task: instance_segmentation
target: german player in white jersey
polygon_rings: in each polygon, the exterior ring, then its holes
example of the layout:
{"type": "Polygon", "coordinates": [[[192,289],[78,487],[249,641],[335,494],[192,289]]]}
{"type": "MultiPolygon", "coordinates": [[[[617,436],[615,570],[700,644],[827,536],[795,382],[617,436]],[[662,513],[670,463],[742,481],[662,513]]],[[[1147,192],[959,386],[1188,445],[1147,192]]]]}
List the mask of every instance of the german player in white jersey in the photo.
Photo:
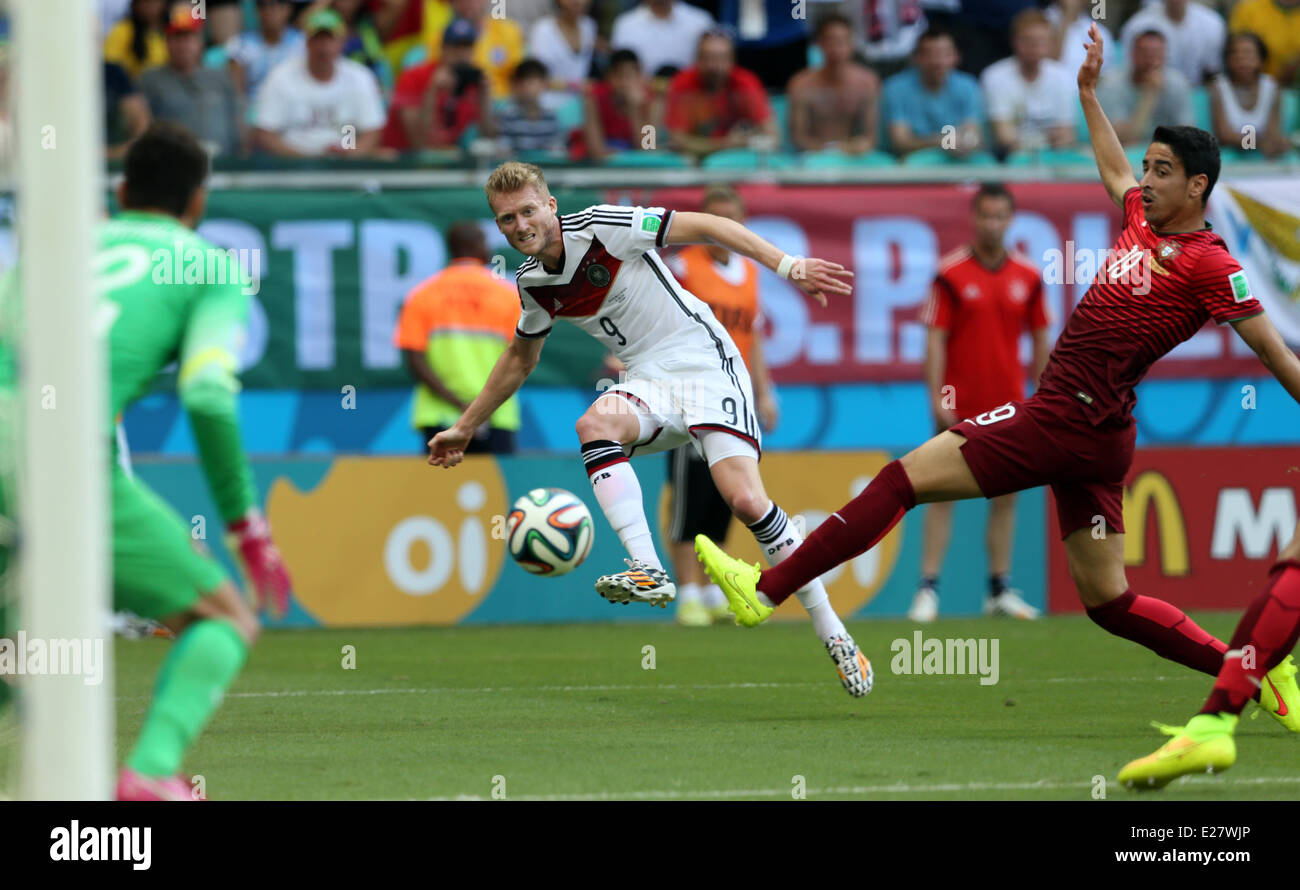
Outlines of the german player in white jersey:
{"type": "MultiPolygon", "coordinates": [[[[762,442],[750,380],[735,343],[704,302],[682,288],[655,250],[673,244],[716,243],[777,271],[824,306],[828,295],[850,295],[852,272],[822,259],[792,257],[732,220],[708,214],[602,204],[562,216],[538,166],[509,161],[493,171],[484,189],[496,223],[511,245],[528,257],[516,273],[522,311],[514,339],[493,370],[484,387],[454,426],[430,439],[430,464],[448,468],[459,463],[475,429],[518,389],[537,364],[546,335],[561,317],[599,339],[627,368],[625,376],[597,397],[576,425],[584,462],[598,503],[629,554],[628,570],[599,577],[596,592],[612,603],[640,602],[665,607],[677,593],[657,554],[644,508],[642,489],[628,458],[684,446],[694,447],[708,463],[716,487],[735,515],[751,530],[771,563],[781,562],[803,539],[782,509],[767,496],[757,467],[762,442]]],[[[843,686],[856,697],[871,691],[872,669],[834,611],[821,580],[815,580],[797,594],[838,670],[843,686]]]]}

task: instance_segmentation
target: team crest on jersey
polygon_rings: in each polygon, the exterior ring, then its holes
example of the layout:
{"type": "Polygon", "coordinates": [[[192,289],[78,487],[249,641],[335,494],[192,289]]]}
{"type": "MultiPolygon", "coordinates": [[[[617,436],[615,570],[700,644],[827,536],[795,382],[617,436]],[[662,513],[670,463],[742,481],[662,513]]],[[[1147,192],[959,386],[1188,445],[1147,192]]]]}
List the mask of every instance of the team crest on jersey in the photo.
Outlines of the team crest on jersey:
{"type": "Polygon", "coordinates": [[[1027,298],[1028,294],[1026,284],[1022,281],[1017,279],[1010,282],[1008,289],[1008,293],[1012,301],[1017,303],[1024,302],[1027,298]]]}
{"type": "Polygon", "coordinates": [[[586,276],[588,280],[594,287],[603,288],[607,286],[612,279],[610,272],[605,266],[597,263],[593,263],[586,268],[586,276]]]}
{"type": "Polygon", "coordinates": [[[1175,241],[1165,240],[1160,242],[1148,257],[1148,263],[1151,269],[1159,274],[1167,276],[1171,274],[1166,265],[1172,263],[1181,253],[1181,246],[1175,241]]]}
{"type": "Polygon", "coordinates": [[[963,290],[962,295],[965,299],[971,300],[979,298],[981,294],[979,286],[972,283],[967,285],[963,290]]]}

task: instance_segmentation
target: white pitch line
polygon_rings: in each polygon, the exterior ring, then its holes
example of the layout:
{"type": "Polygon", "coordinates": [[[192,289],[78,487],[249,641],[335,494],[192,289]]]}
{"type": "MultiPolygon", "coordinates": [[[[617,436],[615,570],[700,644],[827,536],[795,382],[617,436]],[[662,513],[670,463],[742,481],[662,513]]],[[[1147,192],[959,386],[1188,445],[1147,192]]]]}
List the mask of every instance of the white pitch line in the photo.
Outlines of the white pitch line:
{"type": "MultiPolygon", "coordinates": [[[[654,692],[672,690],[796,688],[814,686],[833,686],[830,682],[804,681],[800,682],[748,682],[744,683],[564,685],[476,687],[436,687],[315,690],[288,690],[228,693],[225,698],[286,698],[290,697],[413,694],[567,692],[640,691],[654,692]]],[[[1156,675],[1117,678],[1093,677],[1055,677],[1025,680],[1017,682],[1072,683],[1166,681],[1174,678],[1156,675]]],[[[958,676],[925,675],[924,683],[958,683],[967,684],[979,677],[975,674],[958,676]]],[[[121,701],[148,700],[153,696],[118,696],[121,701]]]]}
{"type": "MultiPolygon", "coordinates": [[[[1012,791],[1077,788],[1090,790],[1093,786],[1092,781],[1068,781],[1041,780],[1033,782],[1009,783],[954,783],[923,785],[896,784],[872,786],[837,786],[805,789],[807,796],[906,793],[918,794],[947,792],[1012,791]]],[[[784,797],[791,794],[791,788],[681,791],[681,790],[634,791],[620,793],[608,792],[544,795],[524,795],[506,798],[510,800],[544,802],[679,799],[717,799],[763,797],[784,797]]],[[[1232,778],[1183,777],[1171,786],[1188,785],[1207,786],[1234,785],[1239,786],[1290,783],[1300,783],[1300,776],[1232,778]]],[[[425,798],[431,801],[476,801],[491,800],[487,795],[461,795],[425,798]]]]}
{"type": "MultiPolygon", "coordinates": [[[[721,683],[717,684],[601,685],[467,687],[386,688],[351,690],[291,690],[229,693],[224,698],[273,698],[319,696],[468,693],[535,692],[661,691],[666,690],[789,688],[829,684],[808,681],[793,683],[721,683]]],[[[153,696],[118,696],[119,700],[147,700],[153,696]]]]}

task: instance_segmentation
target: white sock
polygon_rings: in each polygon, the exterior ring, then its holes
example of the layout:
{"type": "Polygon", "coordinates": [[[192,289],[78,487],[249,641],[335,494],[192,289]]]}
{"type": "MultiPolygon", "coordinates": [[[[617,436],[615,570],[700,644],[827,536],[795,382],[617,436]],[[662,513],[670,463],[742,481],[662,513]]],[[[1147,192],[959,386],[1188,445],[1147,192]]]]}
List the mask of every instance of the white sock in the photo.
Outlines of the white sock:
{"type": "Polygon", "coordinates": [[[694,583],[682,583],[677,586],[677,595],[676,599],[678,604],[682,604],[699,601],[701,598],[701,585],[694,583]]]}
{"type": "Polygon", "coordinates": [[[726,605],[726,597],[718,586],[714,584],[702,585],[702,599],[706,608],[713,609],[726,605]]]}
{"type": "Polygon", "coordinates": [[[656,552],[643,505],[642,489],[636,475],[618,444],[611,442],[585,443],[583,452],[595,496],[607,519],[631,557],[662,571],[663,566],[656,552]],[[602,458],[614,461],[604,464],[602,458]]]}
{"type": "MultiPolygon", "coordinates": [[[[803,542],[802,536],[780,507],[773,503],[763,518],[749,527],[762,548],[769,564],[775,565],[783,561],[803,542]]],[[[815,632],[821,640],[825,641],[838,634],[847,634],[846,629],[830,603],[828,594],[821,580],[817,578],[795,594],[811,618],[815,632]]]]}

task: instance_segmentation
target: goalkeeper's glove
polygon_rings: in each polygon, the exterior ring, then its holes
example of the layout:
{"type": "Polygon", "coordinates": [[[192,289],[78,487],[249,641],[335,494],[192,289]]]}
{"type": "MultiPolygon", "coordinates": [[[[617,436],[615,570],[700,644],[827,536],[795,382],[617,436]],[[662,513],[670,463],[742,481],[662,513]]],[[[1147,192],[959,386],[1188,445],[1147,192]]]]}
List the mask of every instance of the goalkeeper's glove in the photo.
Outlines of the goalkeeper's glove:
{"type": "Polygon", "coordinates": [[[247,589],[253,596],[258,611],[266,610],[274,618],[284,617],[288,609],[291,581],[281,556],[270,535],[269,522],[254,508],[241,519],[228,525],[227,548],[241,568],[247,589]]]}

